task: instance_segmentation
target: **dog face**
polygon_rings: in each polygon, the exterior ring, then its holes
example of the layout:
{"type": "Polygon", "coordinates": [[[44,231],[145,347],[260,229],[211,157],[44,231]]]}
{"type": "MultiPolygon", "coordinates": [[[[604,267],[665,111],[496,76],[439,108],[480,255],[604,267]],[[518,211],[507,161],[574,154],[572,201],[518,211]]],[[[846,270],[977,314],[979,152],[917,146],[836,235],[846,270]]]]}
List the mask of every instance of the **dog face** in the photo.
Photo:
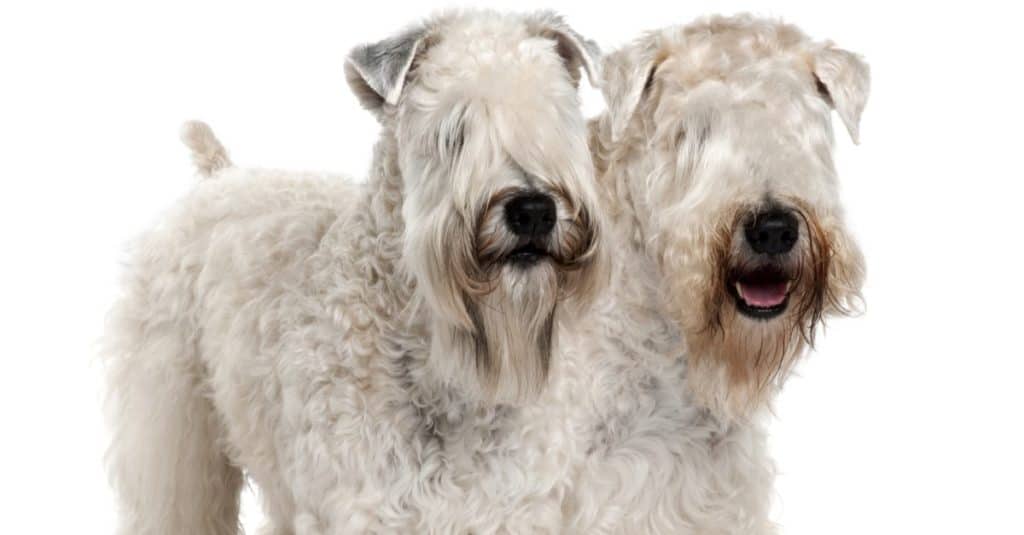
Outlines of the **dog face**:
{"type": "Polygon", "coordinates": [[[580,306],[596,292],[602,264],[592,167],[577,91],[581,68],[597,83],[598,49],[552,15],[511,16],[482,12],[449,14],[383,42],[357,48],[348,59],[348,81],[365,106],[375,112],[395,139],[395,159],[403,178],[404,262],[434,319],[432,352],[444,378],[461,378],[485,400],[516,404],[534,397],[545,382],[560,310],[580,306]]]}
{"type": "Polygon", "coordinates": [[[794,27],[740,16],[732,19],[716,18],[696,25],[654,33],[632,46],[606,58],[606,94],[612,108],[600,128],[623,163],[627,189],[645,245],[660,269],[667,297],[666,307],[681,325],[689,357],[688,381],[698,398],[727,415],[742,414],[761,404],[785,376],[795,360],[813,340],[815,328],[827,315],[847,313],[858,300],[864,270],[861,256],[843,224],[832,152],[831,110],[836,108],[854,140],[868,89],[868,67],[852,54],[826,45],[812,43],[794,27]]]}

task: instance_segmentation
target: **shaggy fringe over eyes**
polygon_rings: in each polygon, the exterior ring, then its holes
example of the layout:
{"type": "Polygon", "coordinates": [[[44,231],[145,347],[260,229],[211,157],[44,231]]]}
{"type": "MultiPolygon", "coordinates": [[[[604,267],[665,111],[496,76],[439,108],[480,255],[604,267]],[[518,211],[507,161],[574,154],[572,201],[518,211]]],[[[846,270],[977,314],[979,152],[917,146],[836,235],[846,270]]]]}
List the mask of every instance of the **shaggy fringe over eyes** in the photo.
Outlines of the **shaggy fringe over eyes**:
{"type": "Polygon", "coordinates": [[[696,394],[712,407],[727,415],[740,416],[748,413],[771,395],[777,384],[787,376],[798,357],[809,347],[813,347],[817,327],[830,315],[847,315],[856,312],[863,270],[858,252],[845,250],[852,245],[836,228],[826,228],[809,207],[796,200],[789,200],[789,205],[795,207],[806,233],[805,244],[794,265],[794,289],[788,310],[779,318],[765,322],[743,318],[731,303],[727,286],[735,266],[731,254],[733,231],[740,222],[742,211],[727,219],[731,224],[722,226],[711,233],[707,244],[714,272],[707,281],[702,318],[689,338],[691,345],[691,365],[689,381],[696,394]]]}

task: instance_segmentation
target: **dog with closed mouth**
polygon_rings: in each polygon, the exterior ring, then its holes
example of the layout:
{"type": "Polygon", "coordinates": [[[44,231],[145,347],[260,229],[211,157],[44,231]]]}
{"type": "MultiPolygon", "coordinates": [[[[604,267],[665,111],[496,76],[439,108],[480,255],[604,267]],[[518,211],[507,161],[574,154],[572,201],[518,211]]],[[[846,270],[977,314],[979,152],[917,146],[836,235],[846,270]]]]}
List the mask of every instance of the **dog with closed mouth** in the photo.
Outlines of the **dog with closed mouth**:
{"type": "Polygon", "coordinates": [[[346,61],[347,80],[361,103],[379,119],[382,129],[369,179],[362,185],[340,177],[234,167],[209,128],[200,122],[187,125],[183,135],[205,180],[135,245],[121,297],[112,314],[105,352],[109,370],[110,474],[122,506],[120,534],[238,534],[239,497],[245,477],[255,483],[264,504],[269,534],[556,532],[562,525],[561,504],[571,477],[568,457],[546,455],[554,443],[571,443],[570,431],[553,403],[559,335],[605,283],[601,220],[577,86],[584,71],[596,83],[600,61],[598,48],[551,13],[503,14],[487,11],[455,11],[439,15],[383,41],[355,48],[346,61]]]}

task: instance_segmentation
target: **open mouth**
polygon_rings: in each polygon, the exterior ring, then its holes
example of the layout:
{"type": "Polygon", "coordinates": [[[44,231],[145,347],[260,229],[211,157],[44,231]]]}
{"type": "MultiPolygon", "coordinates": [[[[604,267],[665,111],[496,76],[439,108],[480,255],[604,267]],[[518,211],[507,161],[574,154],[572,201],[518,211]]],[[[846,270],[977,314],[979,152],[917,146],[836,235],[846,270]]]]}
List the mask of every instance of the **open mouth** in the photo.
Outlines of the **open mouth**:
{"type": "Polygon", "coordinates": [[[532,242],[529,242],[514,249],[508,254],[506,258],[508,262],[518,266],[528,267],[533,265],[549,255],[547,250],[532,243],[532,242]]]}
{"type": "Polygon", "coordinates": [[[739,274],[732,278],[731,290],[736,301],[738,310],[745,315],[758,319],[771,319],[785,311],[792,285],[792,279],[784,271],[776,269],[760,269],[753,271],[739,274]]]}

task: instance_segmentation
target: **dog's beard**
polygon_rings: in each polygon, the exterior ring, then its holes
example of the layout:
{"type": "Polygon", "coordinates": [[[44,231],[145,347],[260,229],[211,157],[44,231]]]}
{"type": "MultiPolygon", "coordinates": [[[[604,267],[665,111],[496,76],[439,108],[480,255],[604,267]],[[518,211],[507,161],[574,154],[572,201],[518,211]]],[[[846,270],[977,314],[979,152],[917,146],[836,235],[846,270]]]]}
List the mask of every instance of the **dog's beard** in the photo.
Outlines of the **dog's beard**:
{"type": "Polygon", "coordinates": [[[839,228],[825,228],[818,220],[803,215],[805,228],[793,260],[793,280],[786,310],[779,316],[765,320],[748,317],[740,312],[729,288],[735,263],[731,250],[734,241],[733,224],[712,231],[698,239],[674,245],[673,249],[692,253],[668,253],[683,260],[665,269],[670,289],[670,309],[675,311],[683,331],[688,355],[688,385],[698,401],[726,418],[744,418],[768,402],[790,373],[799,358],[814,341],[816,329],[827,315],[851,313],[851,301],[858,299],[863,270],[859,253],[839,228]]]}
{"type": "Polygon", "coordinates": [[[741,418],[767,402],[808,344],[807,332],[813,329],[798,325],[802,318],[791,310],[774,320],[764,321],[744,317],[730,304],[720,312],[717,325],[707,325],[703,330],[686,334],[690,356],[687,374],[688,385],[697,399],[717,413],[730,418],[741,418]]]}
{"type": "Polygon", "coordinates": [[[479,399],[492,403],[523,404],[535,399],[546,383],[555,341],[555,324],[560,292],[557,271],[550,263],[544,262],[526,269],[510,266],[501,267],[502,274],[495,280],[492,291],[476,298],[467,296],[466,307],[473,329],[449,328],[439,340],[455,358],[439,359],[451,367],[444,374],[463,378],[463,384],[469,385],[479,399]]]}
{"type": "MultiPolygon", "coordinates": [[[[607,264],[598,245],[598,227],[587,210],[581,210],[570,218],[558,222],[552,236],[542,241],[547,254],[531,262],[519,263],[510,257],[523,243],[503,229],[500,217],[502,207],[497,203],[482,214],[477,225],[480,233],[465,244],[431,252],[436,264],[446,266],[446,271],[433,271],[430,288],[434,295],[442,294],[434,303],[450,303],[455,306],[438,307],[433,330],[432,366],[443,382],[451,382],[480,402],[521,405],[536,399],[546,384],[556,341],[556,325],[567,311],[578,311],[591,301],[601,287],[607,264]]],[[[449,243],[457,236],[472,236],[463,225],[451,224],[444,231],[449,243]]]]}

